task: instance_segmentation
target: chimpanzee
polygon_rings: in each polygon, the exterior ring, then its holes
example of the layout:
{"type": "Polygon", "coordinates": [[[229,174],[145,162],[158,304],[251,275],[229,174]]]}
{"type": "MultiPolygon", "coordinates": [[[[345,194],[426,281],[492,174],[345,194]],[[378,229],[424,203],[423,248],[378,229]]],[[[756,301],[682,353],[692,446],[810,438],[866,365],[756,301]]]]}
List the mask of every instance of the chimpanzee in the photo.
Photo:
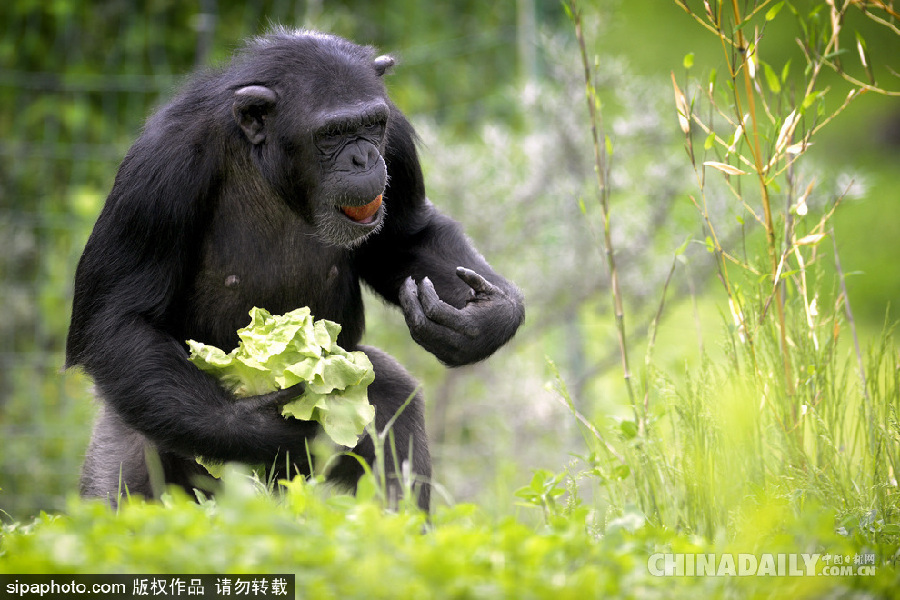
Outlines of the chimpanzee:
{"type": "MultiPolygon", "coordinates": [[[[316,319],[329,319],[343,325],[338,343],[347,350],[364,350],[373,364],[376,378],[367,391],[381,432],[404,405],[393,425],[393,460],[385,460],[393,494],[400,494],[395,465],[408,464],[419,483],[417,503],[428,510],[431,465],[417,383],[393,358],[378,349],[360,345],[365,323],[360,281],[402,310],[412,338],[448,366],[466,365],[487,358],[513,336],[525,316],[519,289],[494,271],[463,234],[458,223],[439,212],[426,196],[412,125],[389,100],[382,77],[395,60],[341,38],[312,31],[279,28],[247,42],[224,67],[196,73],[170,102],[155,113],[122,161],[113,186],[77,266],[66,366],[80,365],[92,377],[103,404],[86,457],[81,480],[82,496],[104,497],[114,504],[123,493],[158,496],[158,480],[192,489],[203,472],[194,457],[268,465],[290,461],[291,469],[309,473],[307,440],[317,433],[318,424],[281,417],[280,407],[303,388],[237,399],[188,361],[186,340],[193,339],[229,350],[237,345],[236,330],[249,323],[248,311],[256,305],[277,315],[307,305],[316,319]]],[[[347,456],[330,469],[331,479],[353,487],[363,472],[359,461],[347,456]]],[[[372,464],[376,456],[373,440],[365,435],[353,452],[372,464]]]]}

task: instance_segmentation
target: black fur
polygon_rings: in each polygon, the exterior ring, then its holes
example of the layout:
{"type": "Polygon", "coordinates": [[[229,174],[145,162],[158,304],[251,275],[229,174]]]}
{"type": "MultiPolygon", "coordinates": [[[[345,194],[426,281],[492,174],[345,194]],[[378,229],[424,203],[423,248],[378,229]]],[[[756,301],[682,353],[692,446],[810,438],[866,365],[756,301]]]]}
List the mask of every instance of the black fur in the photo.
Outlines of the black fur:
{"type": "MultiPolygon", "coordinates": [[[[116,499],[120,491],[155,496],[154,465],[161,467],[164,481],[189,487],[200,485],[195,457],[271,465],[288,453],[295,468],[308,473],[306,440],[317,432],[315,424],[280,417],[280,395],[236,399],[188,361],[185,340],[194,339],[229,350],[237,344],[236,329],[247,325],[249,308],[257,305],[277,314],[308,305],[316,318],[335,320],[343,326],[339,342],[344,348],[365,350],[374,364],[376,378],[368,393],[381,429],[416,389],[416,382],[386,353],[359,345],[365,327],[360,280],[403,310],[414,339],[450,366],[470,363],[488,357],[514,334],[524,316],[521,293],[492,269],[466,239],[457,223],[438,212],[426,197],[411,125],[387,97],[381,76],[394,61],[342,39],[312,32],[280,30],[249,42],[225,68],[197,74],[173,100],[153,115],[121,164],[116,180],[78,264],[66,366],[81,365],[91,375],[105,407],[95,426],[82,477],[82,494],[116,499]],[[383,206],[366,221],[345,216],[341,209],[367,204],[383,189],[383,206]]],[[[428,508],[431,467],[419,396],[393,424],[398,464],[408,459],[421,484],[418,502],[428,508]]],[[[330,475],[352,485],[362,471],[345,460],[330,475]]],[[[371,439],[364,439],[355,450],[370,463],[376,459],[371,439]]]]}

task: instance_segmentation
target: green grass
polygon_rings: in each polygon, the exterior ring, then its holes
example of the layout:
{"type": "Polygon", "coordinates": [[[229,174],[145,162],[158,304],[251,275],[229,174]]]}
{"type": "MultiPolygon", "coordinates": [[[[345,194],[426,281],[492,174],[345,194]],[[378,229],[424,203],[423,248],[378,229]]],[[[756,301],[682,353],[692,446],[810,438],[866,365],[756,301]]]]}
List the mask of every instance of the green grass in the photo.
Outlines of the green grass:
{"type": "Polygon", "coordinates": [[[874,575],[854,577],[669,577],[651,575],[647,562],[655,553],[803,553],[855,554],[869,551],[867,536],[853,529],[843,536],[835,532],[833,512],[810,503],[800,512],[785,502],[742,508],[738,540],[721,535],[715,541],[649,523],[637,510],[628,509],[619,517],[606,520],[602,535],[595,527],[591,511],[576,506],[551,516],[546,524],[534,528],[514,518],[491,518],[475,505],[440,506],[429,523],[418,511],[385,512],[373,499],[327,494],[316,484],[295,480],[281,499],[266,494],[233,472],[228,489],[215,500],[199,504],[178,494],[161,503],[128,502],[115,514],[99,503],[71,500],[65,516],[41,516],[32,523],[5,526],[3,533],[0,573],[217,573],[296,573],[299,598],[644,598],[715,597],[735,593],[743,597],[764,597],[770,594],[813,596],[835,589],[859,589],[882,594],[898,583],[895,571],[879,566],[874,575]]]}

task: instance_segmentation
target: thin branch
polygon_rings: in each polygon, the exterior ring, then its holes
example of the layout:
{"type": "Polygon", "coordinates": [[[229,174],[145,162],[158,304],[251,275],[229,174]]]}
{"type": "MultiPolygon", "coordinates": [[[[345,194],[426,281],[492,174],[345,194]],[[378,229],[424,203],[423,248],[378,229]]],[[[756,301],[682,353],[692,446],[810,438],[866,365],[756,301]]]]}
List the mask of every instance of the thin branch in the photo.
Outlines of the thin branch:
{"type": "Polygon", "coordinates": [[[860,378],[865,400],[870,400],[865,372],[865,366],[862,357],[854,317],[850,305],[849,297],[846,286],[845,275],[841,266],[836,240],[833,227],[830,232],[832,238],[834,253],[835,266],[838,275],[845,313],[849,323],[854,344],[860,378]]]}
{"type": "Polygon", "coordinates": [[[599,200],[601,206],[604,225],[604,244],[610,278],[612,299],[624,378],[629,398],[637,418],[637,409],[629,362],[624,320],[624,312],[621,289],[619,281],[610,224],[609,189],[607,180],[608,168],[608,159],[600,143],[601,117],[597,109],[598,101],[590,63],[588,59],[580,12],[576,2],[572,0],[569,5],[583,64],[587,104],[590,117],[599,200]]]}
{"type": "MultiPolygon", "coordinates": [[[[788,394],[792,396],[795,392],[788,346],[783,301],[779,292],[778,274],[780,266],[778,243],[776,238],[768,186],[766,180],[766,168],[763,163],[760,141],[760,136],[753,85],[747,61],[749,60],[747,49],[742,30],[737,29],[737,45],[741,51],[741,68],[744,72],[744,84],[752,127],[752,152],[760,188],[768,247],[776,292],[775,298],[778,323],[780,331],[782,360],[788,394]]],[[[735,23],[741,22],[738,0],[732,0],[732,6],[735,23]]],[[[743,113],[740,104],[740,99],[735,85],[735,99],[737,114],[739,118],[743,113]]]]}

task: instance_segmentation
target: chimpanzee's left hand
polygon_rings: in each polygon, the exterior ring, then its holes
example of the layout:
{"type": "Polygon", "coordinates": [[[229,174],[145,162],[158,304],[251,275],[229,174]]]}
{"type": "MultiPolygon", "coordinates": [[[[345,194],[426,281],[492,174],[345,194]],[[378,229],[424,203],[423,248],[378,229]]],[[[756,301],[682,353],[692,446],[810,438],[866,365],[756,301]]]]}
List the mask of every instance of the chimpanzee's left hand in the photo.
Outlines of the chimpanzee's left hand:
{"type": "Polygon", "coordinates": [[[441,300],[429,278],[425,277],[417,283],[410,277],[401,286],[399,296],[402,309],[411,334],[414,340],[448,366],[458,366],[473,363],[486,358],[511,338],[524,318],[524,309],[521,294],[513,285],[503,288],[490,282],[474,271],[459,266],[456,271],[457,276],[471,288],[471,295],[464,306],[458,309],[441,300]]]}

